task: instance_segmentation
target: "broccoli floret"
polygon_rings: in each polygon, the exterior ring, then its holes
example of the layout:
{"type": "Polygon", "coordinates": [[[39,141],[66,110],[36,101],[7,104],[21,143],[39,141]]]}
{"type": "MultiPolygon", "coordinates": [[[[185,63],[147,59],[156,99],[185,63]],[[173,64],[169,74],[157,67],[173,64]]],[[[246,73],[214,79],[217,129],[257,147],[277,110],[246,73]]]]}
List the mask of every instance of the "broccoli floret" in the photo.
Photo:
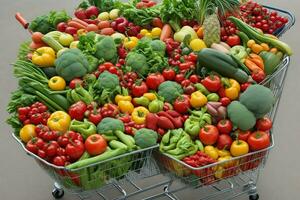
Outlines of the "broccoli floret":
{"type": "Polygon", "coordinates": [[[134,137],[137,145],[142,148],[145,148],[153,146],[157,143],[158,136],[156,132],[152,130],[144,128],[137,130],[134,137]]]}
{"type": "Polygon", "coordinates": [[[183,90],[181,86],[177,83],[172,81],[167,81],[160,84],[160,85],[158,89],[158,95],[164,98],[164,100],[170,103],[173,103],[176,99],[179,96],[183,94],[183,90]]]}
{"type": "Polygon", "coordinates": [[[95,57],[96,57],[100,60],[103,59],[108,62],[116,63],[118,54],[117,52],[117,48],[115,43],[112,37],[107,37],[109,36],[105,37],[98,42],[97,42],[96,46],[96,50],[95,57]]]}
{"type": "Polygon", "coordinates": [[[146,76],[148,74],[149,70],[149,66],[147,62],[147,58],[143,55],[138,53],[132,52],[131,52],[127,55],[126,60],[126,65],[130,67],[131,67],[132,71],[134,71],[143,76],[146,76]]]}
{"type": "Polygon", "coordinates": [[[113,132],[118,131],[119,131],[123,132],[125,128],[123,122],[121,120],[107,117],[108,118],[104,118],[98,125],[97,128],[97,132],[101,134],[106,134],[111,135],[113,132]]]}
{"type": "Polygon", "coordinates": [[[163,56],[165,55],[166,47],[165,43],[160,40],[155,40],[151,41],[151,46],[153,50],[154,51],[158,53],[162,56],[163,56]]]}

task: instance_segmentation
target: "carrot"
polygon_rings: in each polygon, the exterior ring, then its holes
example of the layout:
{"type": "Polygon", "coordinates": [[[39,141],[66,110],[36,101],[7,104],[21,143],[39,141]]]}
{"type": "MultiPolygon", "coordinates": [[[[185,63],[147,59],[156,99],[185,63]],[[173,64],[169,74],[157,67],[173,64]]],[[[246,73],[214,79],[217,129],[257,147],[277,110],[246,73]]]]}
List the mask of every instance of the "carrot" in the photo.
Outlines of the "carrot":
{"type": "Polygon", "coordinates": [[[22,16],[21,14],[17,12],[15,15],[15,17],[20,24],[26,29],[28,28],[29,24],[22,16]]]}
{"type": "Polygon", "coordinates": [[[254,72],[258,71],[262,71],[263,70],[259,67],[253,62],[249,59],[245,59],[245,62],[244,63],[250,71],[254,72]]]}
{"type": "Polygon", "coordinates": [[[110,22],[108,21],[101,21],[98,23],[98,27],[100,30],[106,28],[110,28],[110,22]]]}
{"type": "Polygon", "coordinates": [[[42,33],[38,32],[34,32],[32,35],[32,41],[36,43],[43,43],[42,37],[44,36],[42,33]]]}
{"type": "Polygon", "coordinates": [[[89,25],[88,23],[84,21],[77,18],[74,18],[71,20],[79,23],[86,27],[89,25]]]}
{"type": "Polygon", "coordinates": [[[253,62],[259,67],[263,70],[264,70],[264,61],[263,60],[259,55],[251,53],[249,56],[250,58],[249,59],[253,62]]]}
{"type": "Polygon", "coordinates": [[[75,21],[72,20],[68,22],[68,26],[78,29],[84,29],[87,27],[75,21]]]}
{"type": "Polygon", "coordinates": [[[203,27],[200,27],[197,32],[197,36],[201,39],[203,39],[204,34],[204,30],[203,27]]]}
{"type": "Polygon", "coordinates": [[[98,26],[94,24],[89,24],[86,28],[87,31],[90,32],[92,31],[97,32],[98,30],[98,26]]]}
{"type": "Polygon", "coordinates": [[[39,43],[31,42],[29,46],[31,49],[37,49],[41,47],[46,46],[44,43],[39,43]]]}
{"type": "Polygon", "coordinates": [[[172,29],[170,25],[169,24],[165,24],[162,29],[161,36],[160,35],[160,40],[164,41],[165,39],[170,38],[172,33],[172,29]]]}

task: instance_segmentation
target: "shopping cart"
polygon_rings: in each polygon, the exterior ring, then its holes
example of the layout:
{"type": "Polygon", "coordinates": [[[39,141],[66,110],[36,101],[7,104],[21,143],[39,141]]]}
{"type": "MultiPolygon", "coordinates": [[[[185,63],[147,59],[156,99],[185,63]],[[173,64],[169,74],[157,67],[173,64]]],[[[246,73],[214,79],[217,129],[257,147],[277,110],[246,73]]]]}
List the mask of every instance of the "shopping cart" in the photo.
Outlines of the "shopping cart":
{"type": "MultiPolygon", "coordinates": [[[[199,199],[231,199],[239,196],[243,194],[248,194],[251,200],[255,200],[259,198],[256,188],[256,184],[261,170],[264,166],[270,151],[274,146],[274,136],[272,131],[271,138],[271,145],[266,149],[235,158],[231,160],[217,163],[198,168],[194,168],[165,154],[160,153],[153,147],[132,152],[76,170],[68,170],[63,167],[58,167],[42,159],[28,151],[18,137],[12,134],[27,154],[34,158],[37,162],[55,181],[54,188],[52,193],[55,198],[61,198],[64,194],[64,190],[77,194],[80,199],[108,199],[184,199],[187,194],[191,192],[199,194],[199,199]],[[156,191],[154,195],[145,194],[146,191],[150,191],[155,189],[156,191]],[[145,184],[137,185],[141,182],[147,182],[150,184],[145,184]]],[[[270,88],[273,92],[276,98],[276,102],[272,110],[269,115],[274,122],[290,60],[290,57],[285,57],[282,62],[278,67],[275,73],[266,78],[262,84],[270,88]]],[[[280,36],[292,27],[295,22],[295,16],[288,12],[277,8],[266,6],[264,7],[278,12],[289,19],[289,23],[279,30],[276,31],[276,35],[280,36]]],[[[28,24],[23,21],[24,27],[27,28],[28,24]]]]}

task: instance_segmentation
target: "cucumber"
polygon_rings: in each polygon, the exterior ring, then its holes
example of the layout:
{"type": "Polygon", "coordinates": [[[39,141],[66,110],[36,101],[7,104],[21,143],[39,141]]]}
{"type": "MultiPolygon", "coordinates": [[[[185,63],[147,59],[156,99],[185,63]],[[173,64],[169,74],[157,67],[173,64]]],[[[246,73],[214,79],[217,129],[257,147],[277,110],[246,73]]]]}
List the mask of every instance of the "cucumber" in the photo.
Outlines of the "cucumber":
{"type": "Polygon", "coordinates": [[[57,52],[62,49],[64,48],[61,44],[52,37],[48,36],[49,35],[44,35],[42,38],[43,42],[45,42],[47,44],[57,52]]]}
{"type": "Polygon", "coordinates": [[[52,77],[57,75],[55,67],[45,67],[47,68],[42,68],[43,71],[49,79],[52,78],[52,77]]]}
{"type": "MultiPolygon", "coordinates": [[[[244,83],[248,81],[249,77],[245,72],[238,68],[233,66],[231,63],[228,63],[216,56],[217,55],[216,53],[212,53],[212,51],[207,49],[204,49],[198,53],[198,64],[203,67],[207,68],[218,73],[223,76],[235,79],[236,80],[240,83],[244,83]]],[[[237,63],[234,64],[237,65],[237,63]]]]}
{"type": "Polygon", "coordinates": [[[218,58],[220,59],[227,63],[231,64],[233,67],[238,68],[238,64],[231,58],[231,56],[226,54],[214,49],[208,48],[204,49],[201,51],[205,51],[206,55],[212,55],[210,56],[218,58]]]}

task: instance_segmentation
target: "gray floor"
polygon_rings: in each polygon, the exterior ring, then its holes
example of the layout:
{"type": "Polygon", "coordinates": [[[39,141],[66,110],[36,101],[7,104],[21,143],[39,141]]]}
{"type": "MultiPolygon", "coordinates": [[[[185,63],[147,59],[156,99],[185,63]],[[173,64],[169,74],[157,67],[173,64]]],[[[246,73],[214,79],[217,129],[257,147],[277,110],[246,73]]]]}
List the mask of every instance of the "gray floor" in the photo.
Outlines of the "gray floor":
{"type": "MultiPolygon", "coordinates": [[[[0,81],[1,97],[0,102],[1,120],[0,150],[1,154],[0,171],[0,199],[5,200],[30,199],[31,200],[44,200],[52,199],[50,192],[53,183],[49,177],[34,163],[32,159],[25,155],[10,135],[11,129],[4,122],[7,115],[5,110],[8,100],[8,94],[16,88],[17,81],[12,76],[12,71],[9,63],[14,61],[19,43],[30,36],[14,21],[14,14],[18,11],[22,12],[26,18],[31,19],[35,16],[42,14],[51,9],[69,8],[70,11],[80,1],[42,0],[44,1],[29,0],[15,1],[5,0],[1,0],[0,13],[0,47],[0,64],[1,68],[0,73],[0,81]]],[[[292,62],[288,74],[275,126],[275,139],[276,146],[272,151],[266,166],[260,178],[258,189],[263,200],[276,200],[285,199],[290,200],[299,199],[300,185],[299,137],[300,129],[298,112],[300,111],[300,107],[297,103],[300,97],[299,82],[300,67],[298,66],[300,49],[298,39],[300,28],[298,22],[282,39],[292,46],[295,54],[292,58],[292,62]]],[[[266,1],[261,0],[260,2],[289,10],[297,15],[300,13],[299,1],[295,0],[284,1],[280,0],[266,1]]],[[[67,196],[63,199],[72,199],[72,196],[67,196]]],[[[185,199],[194,199],[191,195],[185,199]]]]}

